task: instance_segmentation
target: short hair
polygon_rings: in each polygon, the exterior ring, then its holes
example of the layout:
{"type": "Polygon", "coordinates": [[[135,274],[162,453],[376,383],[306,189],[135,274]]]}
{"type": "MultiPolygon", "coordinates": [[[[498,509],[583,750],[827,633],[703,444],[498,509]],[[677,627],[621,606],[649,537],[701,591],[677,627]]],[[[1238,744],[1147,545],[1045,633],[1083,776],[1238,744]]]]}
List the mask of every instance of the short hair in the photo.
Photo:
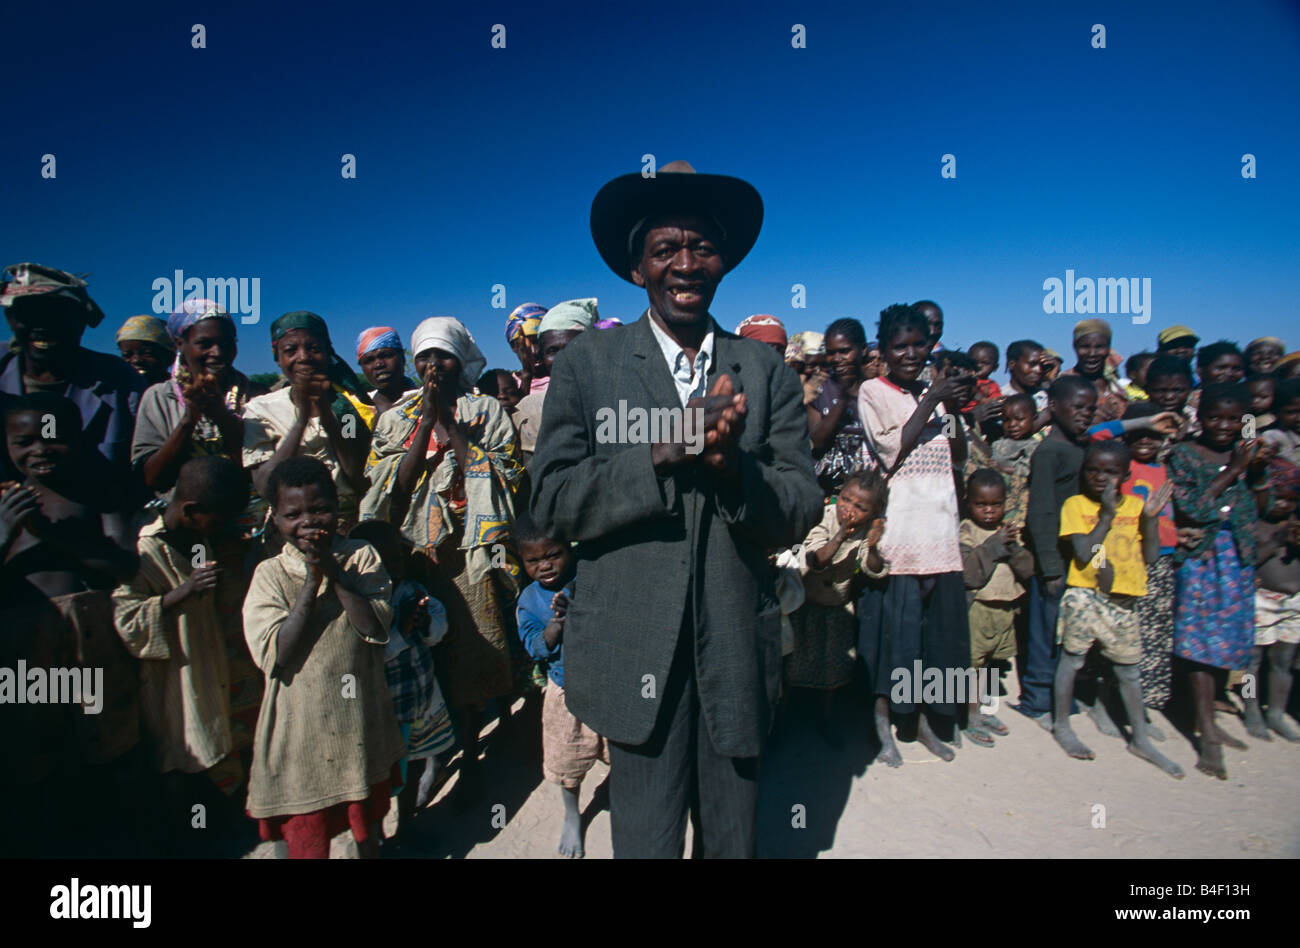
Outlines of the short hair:
{"type": "Polygon", "coordinates": [[[521,513],[515,520],[511,528],[511,535],[517,547],[527,543],[536,543],[555,540],[550,535],[540,529],[535,520],[527,513],[521,513]]]}
{"type": "Polygon", "coordinates": [[[498,368],[491,368],[482,373],[476,384],[477,389],[482,393],[491,395],[495,397],[499,395],[500,391],[499,377],[502,373],[509,374],[506,370],[498,368]]]}
{"type": "Polygon", "coordinates": [[[1205,367],[1224,355],[1234,354],[1245,361],[1244,356],[1236,344],[1228,340],[1220,340],[1214,343],[1201,347],[1196,353],[1196,363],[1198,371],[1203,373],[1205,367]]]}
{"type": "Polygon", "coordinates": [[[308,456],[294,456],[280,463],[272,470],[267,483],[269,498],[273,507],[278,499],[280,490],[284,488],[300,488],[312,485],[318,486],[337,503],[338,493],[328,468],[319,459],[308,456]]]}
{"type": "Polygon", "coordinates": [[[69,432],[72,438],[79,436],[82,431],[83,423],[78,406],[68,398],[53,392],[36,391],[10,399],[6,403],[4,413],[6,422],[14,415],[25,412],[32,412],[42,416],[49,414],[54,416],[56,423],[55,437],[59,437],[61,432],[69,432]]]}
{"type": "Polygon", "coordinates": [[[1117,456],[1126,469],[1131,462],[1132,455],[1127,443],[1121,439],[1108,439],[1104,440],[1091,442],[1085,450],[1084,463],[1092,456],[1096,454],[1111,454],[1117,456]]]}
{"type": "Polygon", "coordinates": [[[1062,401],[1079,391],[1088,390],[1097,393],[1091,381],[1081,376],[1070,374],[1062,374],[1052,383],[1048,391],[1049,399],[1056,401],[1062,401]]]}
{"type": "Polygon", "coordinates": [[[1006,353],[1006,358],[1008,362],[1016,361],[1027,353],[1035,350],[1042,351],[1045,347],[1040,343],[1034,340],[1026,339],[1013,341],[1007,348],[1006,353]]]}
{"type": "Polygon", "coordinates": [[[249,500],[249,476],[241,466],[229,458],[215,455],[190,459],[182,464],[178,473],[173,495],[176,500],[196,502],[203,511],[226,517],[235,517],[247,507],[249,500]]]}
{"type": "Polygon", "coordinates": [[[1001,473],[994,469],[981,467],[972,472],[966,481],[966,491],[968,498],[976,488],[997,487],[1006,492],[1007,486],[1005,479],[1001,473]]]}
{"type": "Polygon", "coordinates": [[[1017,392],[1006,397],[1003,404],[1004,410],[1014,405],[1018,405],[1023,404],[1028,406],[1033,414],[1037,412],[1037,405],[1033,396],[1027,393],[1017,392]]]}
{"type": "Polygon", "coordinates": [[[943,316],[943,309],[935,302],[929,299],[918,301],[912,304],[913,308],[919,312],[922,307],[931,307],[938,311],[941,317],[943,316]]]}
{"type": "Polygon", "coordinates": [[[867,348],[867,340],[864,327],[856,318],[846,317],[834,321],[826,328],[824,339],[829,340],[831,335],[842,335],[853,345],[865,349],[867,348]]]}
{"type": "Polygon", "coordinates": [[[982,340],[974,343],[968,347],[967,351],[972,354],[978,349],[983,349],[992,350],[995,364],[1000,358],[1000,351],[998,346],[991,341],[986,340],[982,340]]]}
{"type": "Polygon", "coordinates": [[[1151,386],[1155,379],[1179,376],[1187,380],[1190,386],[1193,378],[1190,366],[1186,360],[1175,356],[1165,355],[1157,355],[1148,367],[1146,376],[1147,388],[1151,386]]]}
{"type": "Polygon", "coordinates": [[[977,365],[974,359],[968,352],[957,349],[944,349],[934,355],[934,364],[938,368],[950,365],[973,372],[977,370],[977,365]]]}
{"type": "Polygon", "coordinates": [[[875,466],[867,468],[857,468],[850,473],[841,486],[841,491],[851,484],[859,489],[876,497],[883,509],[887,503],[888,497],[888,483],[881,470],[875,466]]]}
{"type": "Polygon", "coordinates": [[[1125,372],[1128,377],[1132,378],[1140,371],[1142,367],[1148,364],[1156,358],[1156,354],[1152,352],[1144,350],[1134,354],[1127,359],[1125,363],[1125,372]]]}
{"type": "Polygon", "coordinates": [[[1259,382],[1270,382],[1276,384],[1279,380],[1275,372],[1266,372],[1264,373],[1251,373],[1247,374],[1243,381],[1247,386],[1259,382]]]}
{"type": "Polygon", "coordinates": [[[1126,420],[1139,418],[1152,417],[1162,412],[1161,408],[1155,403],[1149,400],[1139,400],[1128,403],[1123,412],[1122,419],[1126,420]]]}
{"type": "Polygon", "coordinates": [[[877,335],[882,349],[887,346],[896,333],[911,329],[919,331],[924,338],[928,339],[929,331],[928,320],[911,304],[893,304],[880,312],[880,318],[877,325],[877,335]]]}
{"type": "Polygon", "coordinates": [[[1197,411],[1198,417],[1207,413],[1212,405],[1240,405],[1243,409],[1249,406],[1250,402],[1249,392],[1243,384],[1225,382],[1208,384],[1202,389],[1197,411]]]}
{"type": "Polygon", "coordinates": [[[1279,381],[1276,385],[1273,404],[1276,409],[1290,402],[1300,399],[1300,378],[1288,378],[1279,381]]]}

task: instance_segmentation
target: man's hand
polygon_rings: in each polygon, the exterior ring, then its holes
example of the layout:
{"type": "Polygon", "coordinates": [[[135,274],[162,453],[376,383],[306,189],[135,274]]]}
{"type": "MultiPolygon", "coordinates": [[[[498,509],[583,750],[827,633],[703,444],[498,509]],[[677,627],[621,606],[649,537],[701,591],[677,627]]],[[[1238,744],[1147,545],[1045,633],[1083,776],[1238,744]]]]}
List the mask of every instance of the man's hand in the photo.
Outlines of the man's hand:
{"type": "Polygon", "coordinates": [[[740,437],[744,429],[747,402],[744,394],[735,394],[730,376],[724,375],[716,380],[708,396],[703,399],[692,399],[687,406],[688,411],[702,407],[704,414],[704,449],[700,455],[700,461],[716,473],[726,475],[734,473],[740,437]]]}

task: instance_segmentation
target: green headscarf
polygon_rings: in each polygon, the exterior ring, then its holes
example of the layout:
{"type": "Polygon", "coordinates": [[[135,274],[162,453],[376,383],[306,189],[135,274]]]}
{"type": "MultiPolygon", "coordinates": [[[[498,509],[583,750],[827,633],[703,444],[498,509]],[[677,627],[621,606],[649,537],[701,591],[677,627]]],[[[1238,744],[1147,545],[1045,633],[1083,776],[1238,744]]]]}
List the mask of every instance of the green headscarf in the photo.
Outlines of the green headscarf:
{"type": "MultiPolygon", "coordinates": [[[[291,331],[304,330],[323,340],[330,349],[329,364],[324,372],[330,379],[336,394],[330,410],[341,420],[350,415],[359,423],[370,427],[373,420],[374,409],[365,390],[350,367],[334,351],[326,322],[316,314],[305,310],[286,313],[274,321],[270,328],[273,345],[291,331]]],[[[289,380],[281,375],[286,385],[289,380]]]]}

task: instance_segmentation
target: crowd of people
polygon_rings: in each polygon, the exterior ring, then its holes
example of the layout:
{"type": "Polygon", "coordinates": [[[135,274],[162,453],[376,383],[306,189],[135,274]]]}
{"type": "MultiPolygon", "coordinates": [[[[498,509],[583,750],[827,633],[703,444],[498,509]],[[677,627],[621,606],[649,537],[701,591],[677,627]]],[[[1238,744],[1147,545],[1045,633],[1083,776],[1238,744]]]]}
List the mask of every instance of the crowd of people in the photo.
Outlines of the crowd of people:
{"type": "Polygon", "coordinates": [[[1238,691],[1249,736],[1300,741],[1286,713],[1300,632],[1300,355],[1273,338],[1205,344],[1185,325],[1161,330],[1152,351],[1121,359],[1104,319],[1085,319],[1073,329],[1074,364],[1032,339],[944,346],[944,313],[934,301],[889,305],[869,331],[854,317],[791,335],[775,315],[751,315],[730,334],[707,316],[714,288],[756,239],[762,206],[731,178],[695,174],[684,162],[648,182],[615,178],[593,204],[593,237],[612,270],[648,292],[649,308],[638,321],[601,318],[594,298],[517,306],[503,328],[519,367],[491,368],[461,320],[432,316],[409,330],[373,326],[341,353],[320,315],[288,312],[269,327],[279,379],[263,387],[238,370],[237,322],[216,302],[193,298],[166,319],[134,315],[117,330],[118,355],[84,349],[81,334],[105,318],[80,277],[35,263],[7,267],[0,299],[14,338],[0,365],[8,469],[0,493],[3,570],[0,735],[7,849],[14,854],[187,855],[237,852],[257,839],[285,842],[289,857],[326,857],[332,837],[350,828],[362,857],[399,844],[454,769],[453,806],[467,811],[485,799],[480,737],[490,708],[507,728],[517,699],[540,701],[542,775],[561,789],[560,854],[583,855],[579,787],[597,759],[612,765],[615,855],[677,855],[687,809],[703,855],[752,855],[758,755],[777,715],[805,691],[825,742],[844,742],[834,695],[856,682],[870,691],[880,762],[901,766],[896,736],[951,761],[956,747],[991,747],[1015,728],[990,710],[1015,662],[1020,714],[1049,729],[1070,758],[1094,757],[1070,723],[1078,709],[1140,758],[1179,778],[1153,709],[1196,743],[1198,771],[1226,780],[1223,746],[1245,746],[1215,722],[1238,691]],[[640,398],[699,411],[707,434],[697,457],[677,443],[597,444],[595,410],[640,398]],[[52,700],[59,669],[87,669],[79,703],[52,700]],[[912,668],[974,670],[972,676],[909,687],[912,668]],[[396,799],[399,836],[385,841],[379,825],[396,799]]]}

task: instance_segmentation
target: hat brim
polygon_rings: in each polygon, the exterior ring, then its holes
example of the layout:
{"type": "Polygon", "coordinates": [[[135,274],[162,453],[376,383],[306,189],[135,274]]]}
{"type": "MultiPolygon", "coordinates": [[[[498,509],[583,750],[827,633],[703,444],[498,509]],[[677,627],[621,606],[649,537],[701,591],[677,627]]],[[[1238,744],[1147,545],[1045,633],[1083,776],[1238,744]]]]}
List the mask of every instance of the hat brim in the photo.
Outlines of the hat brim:
{"type": "Polygon", "coordinates": [[[647,218],[674,213],[692,213],[714,218],[724,231],[722,254],[726,271],[734,269],[752,249],[762,228],[763,202],[756,189],[747,182],[731,176],[695,173],[661,172],[654,177],[644,177],[638,172],[614,178],[601,188],[592,203],[590,219],[591,233],[597,249],[604,261],[617,276],[631,283],[633,265],[628,245],[632,230],[647,218]]]}

